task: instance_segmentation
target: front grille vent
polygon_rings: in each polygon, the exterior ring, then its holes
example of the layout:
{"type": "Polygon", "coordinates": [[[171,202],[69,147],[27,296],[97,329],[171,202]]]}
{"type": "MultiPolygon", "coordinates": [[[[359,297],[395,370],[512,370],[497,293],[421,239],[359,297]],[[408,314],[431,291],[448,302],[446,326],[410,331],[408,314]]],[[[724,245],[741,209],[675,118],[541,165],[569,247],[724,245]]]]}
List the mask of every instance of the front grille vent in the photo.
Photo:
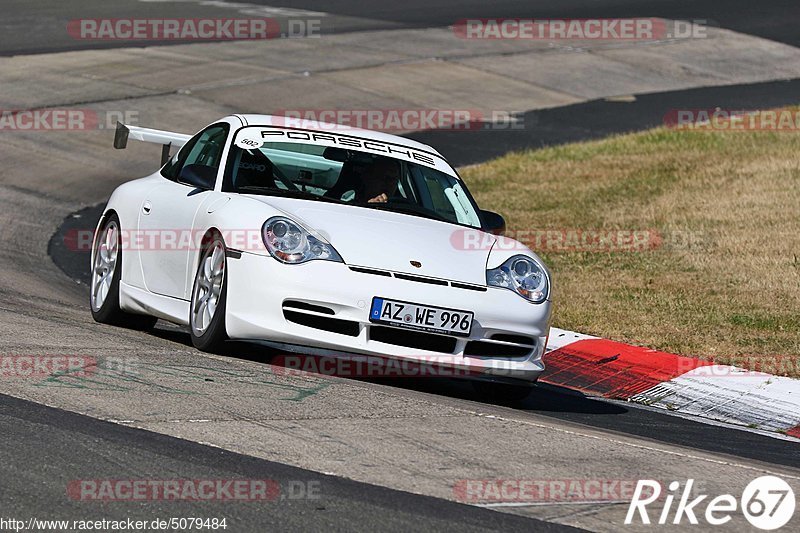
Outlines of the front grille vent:
{"type": "Polygon", "coordinates": [[[409,274],[356,266],[349,266],[350,270],[355,272],[386,277],[392,277],[406,281],[429,284],[432,285],[449,286],[460,289],[482,292],[486,292],[487,288],[484,286],[452,281],[409,274]]]}
{"type": "Polygon", "coordinates": [[[284,318],[288,321],[308,327],[324,331],[355,337],[359,335],[360,327],[358,322],[336,318],[329,316],[335,314],[335,311],[326,307],[299,301],[288,300],[283,303],[283,312],[284,318]]]}
{"type": "Polygon", "coordinates": [[[401,328],[373,325],[369,329],[370,336],[370,340],[404,347],[441,353],[454,353],[456,346],[457,339],[452,337],[421,332],[401,328]]]}

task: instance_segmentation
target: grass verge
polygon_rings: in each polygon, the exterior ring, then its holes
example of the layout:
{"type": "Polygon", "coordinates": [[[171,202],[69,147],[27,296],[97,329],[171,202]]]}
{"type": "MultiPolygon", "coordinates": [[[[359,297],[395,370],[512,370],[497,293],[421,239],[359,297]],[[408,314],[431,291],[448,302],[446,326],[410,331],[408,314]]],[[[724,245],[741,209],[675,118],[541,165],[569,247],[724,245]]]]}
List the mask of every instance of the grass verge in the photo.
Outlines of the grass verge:
{"type": "Polygon", "coordinates": [[[513,153],[493,161],[463,169],[462,174],[482,208],[500,211],[507,219],[510,237],[516,236],[540,254],[554,273],[555,326],[670,352],[745,366],[783,375],[800,377],[800,131],[699,131],[661,128],[594,141],[513,153]]]}

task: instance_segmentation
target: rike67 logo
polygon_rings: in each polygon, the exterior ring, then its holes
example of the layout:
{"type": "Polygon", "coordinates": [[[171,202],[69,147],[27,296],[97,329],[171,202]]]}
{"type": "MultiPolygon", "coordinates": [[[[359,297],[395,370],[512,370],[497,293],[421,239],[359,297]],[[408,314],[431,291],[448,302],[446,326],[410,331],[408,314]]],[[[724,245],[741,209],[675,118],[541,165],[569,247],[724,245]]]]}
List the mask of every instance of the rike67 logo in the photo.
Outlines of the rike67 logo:
{"type": "Polygon", "coordinates": [[[695,480],[689,479],[681,488],[681,483],[677,481],[670,482],[667,494],[662,494],[662,485],[656,480],[638,480],[624,523],[628,525],[638,522],[651,525],[652,521],[662,526],[669,523],[677,525],[687,523],[697,526],[702,518],[709,525],[718,526],[726,524],[731,521],[734,514],[741,512],[749,523],[755,528],[763,530],[775,530],[787,524],[794,514],[796,503],[794,492],[789,484],[779,477],[767,475],[754,479],[745,488],[739,500],[730,494],[722,494],[708,501],[709,494],[697,494],[693,489],[695,480]],[[648,512],[647,506],[662,499],[664,503],[663,508],[651,518],[648,512]]]}

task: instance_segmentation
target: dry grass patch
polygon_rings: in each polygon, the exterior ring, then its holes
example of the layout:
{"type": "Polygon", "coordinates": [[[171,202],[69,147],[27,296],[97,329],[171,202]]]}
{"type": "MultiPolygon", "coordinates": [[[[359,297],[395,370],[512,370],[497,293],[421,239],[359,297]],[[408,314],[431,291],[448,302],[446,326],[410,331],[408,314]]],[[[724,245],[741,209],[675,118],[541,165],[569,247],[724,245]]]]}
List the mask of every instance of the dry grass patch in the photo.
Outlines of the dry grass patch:
{"type": "Polygon", "coordinates": [[[515,231],[548,230],[652,230],[663,239],[656,248],[645,251],[562,251],[534,246],[554,272],[555,326],[672,352],[735,363],[751,356],[781,356],[785,374],[800,376],[800,146],[800,132],[692,132],[662,128],[595,141],[509,154],[486,164],[465,168],[462,173],[481,206],[506,215],[512,237],[515,231]]]}

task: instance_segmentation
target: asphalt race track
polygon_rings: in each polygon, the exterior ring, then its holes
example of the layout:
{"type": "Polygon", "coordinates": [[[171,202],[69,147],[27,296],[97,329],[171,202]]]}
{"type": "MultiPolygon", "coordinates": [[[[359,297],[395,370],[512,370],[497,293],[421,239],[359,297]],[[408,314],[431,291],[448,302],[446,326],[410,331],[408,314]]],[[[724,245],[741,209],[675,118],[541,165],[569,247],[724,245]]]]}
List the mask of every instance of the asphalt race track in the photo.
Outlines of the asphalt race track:
{"type": "Polygon", "coordinates": [[[41,519],[80,520],[92,519],[121,520],[150,520],[175,516],[233,516],[228,525],[234,531],[256,531],[265,524],[279,524],[279,530],[316,530],[347,531],[358,530],[409,531],[421,522],[438,531],[532,530],[541,531],[578,531],[569,527],[384,488],[321,474],[152,433],[136,430],[5,396],[0,396],[0,430],[4,436],[3,484],[0,493],[6,515],[26,516],[32,513],[41,519]],[[281,505],[268,502],[258,505],[250,503],[216,503],[217,509],[209,508],[208,502],[181,502],[179,508],[172,508],[169,503],[136,504],[112,503],[88,518],[84,502],[78,501],[55,507],[51,503],[63,499],[65,484],[90,472],[98,478],[122,476],[133,479],[145,478],[152,472],[154,463],[164,472],[191,479],[269,479],[281,484],[281,505]],[[302,492],[294,486],[324,494],[324,499],[294,498],[302,492]],[[124,469],[120,470],[119,457],[125,457],[124,469]]]}
{"type": "MultiPolygon", "coordinates": [[[[712,491],[735,490],[765,472],[800,480],[800,452],[796,441],[677,416],[636,405],[593,398],[543,385],[518,409],[482,403],[465,383],[441,379],[359,380],[277,376],[269,363],[273,350],[232,342],[221,355],[205,356],[192,349],[187,332],[161,321],[151,334],[96,325],[88,312],[87,255],[66,248],[64,236],[72,230],[93,227],[106,198],[118,183],[152,170],[155,147],[146,146],[113,153],[109,131],[87,149],[82,137],[52,138],[38,144],[12,133],[3,138],[9,153],[0,182],[0,265],[4,279],[0,284],[0,352],[9,354],[78,353],[97,359],[96,373],[83,380],[49,379],[41,383],[5,380],[0,391],[0,501],[4,517],[78,520],[128,518],[147,520],[177,516],[227,517],[230,531],[304,530],[569,531],[573,526],[611,532],[626,506],[616,502],[575,506],[553,505],[485,508],[452,501],[454,480],[507,478],[572,479],[698,478],[712,491]],[[87,502],[68,497],[66,486],[80,479],[241,479],[273,479],[288,497],[269,502],[87,502]],[[320,498],[290,498],[291,486],[320,487],[320,498]],[[121,375],[108,369],[120,359],[133,371],[121,375]],[[80,154],[89,148],[104,157],[84,160],[80,154]]],[[[711,20],[719,27],[799,46],[800,2],[786,0],[758,3],[736,0],[730,2],[649,0],[543,2],[539,0],[363,2],[355,0],[248,1],[239,11],[267,6],[274,17],[325,12],[323,28],[335,34],[385,29],[442,27],[468,17],[621,17],[644,16],[711,20]]],[[[525,130],[463,134],[444,131],[414,132],[407,136],[434,145],[456,165],[473,164],[515,149],[591,139],[661,124],[665,108],[722,106],[752,108],[796,104],[800,83],[797,79],[651,93],[624,101],[602,99],[524,112],[525,130]]],[[[232,16],[224,2],[85,0],[75,2],[6,0],[0,37],[0,56],[115,48],[130,44],[76,41],[63,33],[66,22],[77,17],[185,17],[188,2],[195,17],[232,16]]],[[[166,100],[151,107],[188,125],[192,118],[170,110],[166,100]]],[[[733,522],[735,530],[749,531],[746,521],[733,522]]]]}

